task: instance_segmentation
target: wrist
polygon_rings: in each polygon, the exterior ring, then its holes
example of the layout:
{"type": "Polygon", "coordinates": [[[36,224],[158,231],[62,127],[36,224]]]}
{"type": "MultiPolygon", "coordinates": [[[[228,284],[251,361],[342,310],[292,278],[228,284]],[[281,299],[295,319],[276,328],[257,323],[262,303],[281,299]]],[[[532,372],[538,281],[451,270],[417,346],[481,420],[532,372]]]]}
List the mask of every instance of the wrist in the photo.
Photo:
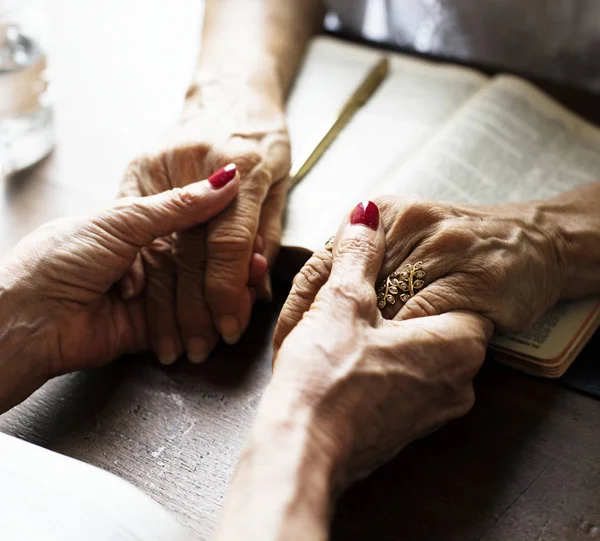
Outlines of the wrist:
{"type": "Polygon", "coordinates": [[[257,539],[268,541],[282,540],[291,541],[303,539],[326,540],[328,536],[332,499],[336,484],[337,458],[327,443],[318,435],[312,422],[310,409],[293,400],[285,399],[270,386],[265,394],[246,447],[239,461],[225,508],[219,540],[236,539],[235,532],[250,540],[257,539]]]}
{"type": "Polygon", "coordinates": [[[40,353],[46,349],[45,331],[46,327],[40,319],[28,321],[17,291],[3,283],[0,276],[0,414],[22,401],[49,379],[46,365],[41,359],[40,353]]]}
{"type": "Polygon", "coordinates": [[[526,256],[526,260],[520,258],[516,261],[520,265],[521,279],[526,279],[531,281],[535,312],[540,315],[552,306],[560,299],[568,271],[563,245],[560,234],[560,225],[557,221],[552,206],[548,200],[540,200],[522,203],[511,206],[510,216],[517,233],[512,235],[514,240],[518,239],[520,253],[526,256]]]}
{"type": "Polygon", "coordinates": [[[597,203],[600,192],[600,183],[593,183],[562,194],[544,203],[543,207],[546,215],[549,228],[553,233],[555,248],[557,255],[561,262],[562,282],[560,290],[560,299],[575,299],[600,293],[600,282],[597,269],[600,264],[600,216],[597,210],[597,203]]]}
{"type": "Polygon", "coordinates": [[[200,106],[206,103],[241,101],[249,94],[260,95],[263,99],[272,103],[279,111],[284,112],[284,89],[275,63],[267,60],[252,68],[243,69],[236,65],[216,66],[208,64],[200,65],[196,74],[186,93],[186,106],[200,106]]]}

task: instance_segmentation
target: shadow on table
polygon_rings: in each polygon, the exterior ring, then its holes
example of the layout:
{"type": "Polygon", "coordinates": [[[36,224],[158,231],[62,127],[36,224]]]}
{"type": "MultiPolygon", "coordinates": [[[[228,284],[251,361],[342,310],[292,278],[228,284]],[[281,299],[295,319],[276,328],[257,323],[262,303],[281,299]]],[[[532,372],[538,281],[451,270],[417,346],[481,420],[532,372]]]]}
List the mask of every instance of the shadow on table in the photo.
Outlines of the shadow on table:
{"type": "MultiPolygon", "coordinates": [[[[477,405],[467,417],[410,446],[393,461],[350,489],[339,499],[332,531],[332,540],[470,541],[482,537],[539,476],[544,466],[537,461],[535,449],[547,415],[551,414],[555,402],[566,390],[550,382],[527,377],[506,368],[489,363],[477,379],[477,405]]],[[[139,461],[138,451],[143,453],[145,438],[134,451],[106,448],[107,437],[113,446],[120,445],[120,437],[135,437],[134,428],[140,426],[138,415],[146,414],[144,438],[149,435],[161,442],[170,433],[180,407],[171,403],[173,393],[196,419],[200,428],[210,429],[220,416],[237,417],[241,425],[249,427],[262,390],[270,378],[271,336],[283,295],[278,291],[274,305],[257,307],[251,326],[238,346],[220,347],[206,364],[197,367],[183,361],[165,370],[149,356],[129,357],[101,370],[70,375],[52,381],[23,404],[0,418],[0,431],[106,466],[99,458],[105,448],[112,457],[139,461]]],[[[243,430],[234,430],[236,438],[243,438],[243,430]]]]}
{"type": "Polygon", "coordinates": [[[53,379],[23,403],[0,417],[0,431],[45,447],[54,447],[57,442],[73,432],[86,433],[85,428],[97,422],[111,422],[128,412],[120,412],[117,407],[126,402],[122,395],[129,395],[133,400],[141,388],[184,388],[188,394],[196,396],[199,401],[216,393],[224,393],[244,386],[250,376],[268,379],[270,371],[271,347],[271,338],[274,325],[273,306],[257,305],[254,316],[246,334],[235,347],[219,345],[210,360],[202,365],[193,365],[183,359],[169,367],[160,367],[151,354],[126,357],[102,369],[72,374],[53,379]],[[255,366],[260,363],[260,370],[255,366]]]}
{"type": "Polygon", "coordinates": [[[0,416],[0,431],[40,446],[51,447],[54,442],[74,431],[79,430],[81,426],[94,420],[95,416],[109,404],[118,387],[118,382],[125,378],[133,367],[124,359],[105,368],[87,372],[79,372],[51,380],[28,399],[8,412],[0,416]]]}
{"type": "Polygon", "coordinates": [[[488,363],[478,378],[476,389],[478,400],[474,409],[466,417],[411,445],[394,460],[367,479],[355,485],[339,500],[332,530],[332,541],[349,541],[366,539],[416,541],[465,541],[480,539],[512,504],[539,476],[542,466],[533,462],[526,448],[536,437],[537,428],[552,409],[555,398],[562,389],[550,382],[516,375],[509,369],[488,363]]]}

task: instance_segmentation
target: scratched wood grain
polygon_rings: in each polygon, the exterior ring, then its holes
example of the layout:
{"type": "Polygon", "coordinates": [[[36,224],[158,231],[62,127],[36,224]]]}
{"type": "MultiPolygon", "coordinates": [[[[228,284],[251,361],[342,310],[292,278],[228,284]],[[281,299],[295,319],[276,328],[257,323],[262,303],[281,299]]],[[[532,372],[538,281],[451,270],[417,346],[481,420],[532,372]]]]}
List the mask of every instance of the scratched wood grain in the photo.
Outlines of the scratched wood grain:
{"type": "MultiPolygon", "coordinates": [[[[600,514],[600,460],[600,403],[548,381],[537,380],[492,364],[483,371],[477,382],[478,405],[466,418],[409,447],[397,459],[351,489],[339,500],[333,527],[333,540],[514,540],[589,540],[599,538],[600,514]]],[[[229,480],[263,390],[270,376],[270,335],[286,288],[278,288],[275,304],[259,308],[245,339],[237,347],[222,347],[213,360],[198,368],[183,364],[170,369],[161,368],[149,357],[126,358],[107,369],[63,377],[51,382],[25,403],[0,418],[0,430],[101,467],[130,481],[174,513],[202,539],[208,539],[216,523],[229,480]]]]}
{"type": "MultiPolygon", "coordinates": [[[[586,541],[600,539],[600,402],[547,381],[537,380],[499,366],[486,366],[477,382],[478,404],[466,418],[409,447],[397,459],[351,489],[339,500],[332,528],[333,540],[484,541],[586,541]]],[[[279,285],[272,306],[259,306],[244,340],[236,347],[221,347],[206,365],[195,367],[183,364],[164,370],[148,356],[125,358],[106,369],[54,379],[26,402],[0,418],[0,430],[95,465],[127,479],[170,510],[204,540],[215,526],[231,474],[270,373],[270,337],[288,286],[279,285]]],[[[152,141],[175,116],[197,51],[202,1],[180,0],[174,8],[159,0],[110,0],[90,7],[76,0],[49,0],[49,14],[56,32],[50,49],[56,86],[57,151],[37,167],[3,183],[0,198],[0,255],[40,223],[59,216],[87,212],[112,199],[126,161],[152,141]]],[[[599,119],[600,99],[561,88],[553,94],[588,117],[599,119]]]]}

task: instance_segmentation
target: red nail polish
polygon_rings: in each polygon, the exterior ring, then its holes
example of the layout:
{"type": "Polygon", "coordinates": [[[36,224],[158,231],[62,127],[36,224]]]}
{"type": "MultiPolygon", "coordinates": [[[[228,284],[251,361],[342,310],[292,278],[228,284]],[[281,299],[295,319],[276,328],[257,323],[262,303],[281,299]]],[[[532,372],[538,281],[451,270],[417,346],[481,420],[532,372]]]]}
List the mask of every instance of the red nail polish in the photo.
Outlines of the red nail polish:
{"type": "Polygon", "coordinates": [[[364,225],[374,230],[377,230],[379,223],[379,211],[377,205],[370,201],[362,202],[357,205],[350,216],[350,223],[354,225],[364,225]]]}
{"type": "Polygon", "coordinates": [[[208,180],[215,189],[221,188],[231,181],[235,177],[236,173],[236,165],[232,163],[218,170],[209,177],[208,180]]]}

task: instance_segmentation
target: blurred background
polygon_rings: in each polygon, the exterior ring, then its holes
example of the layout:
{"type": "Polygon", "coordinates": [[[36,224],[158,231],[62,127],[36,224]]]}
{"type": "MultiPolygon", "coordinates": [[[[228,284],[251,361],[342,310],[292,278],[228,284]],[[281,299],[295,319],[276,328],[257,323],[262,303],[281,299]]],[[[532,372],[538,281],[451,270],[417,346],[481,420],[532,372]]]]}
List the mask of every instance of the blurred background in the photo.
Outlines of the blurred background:
{"type": "MultiPolygon", "coordinates": [[[[4,252],[21,236],[37,225],[60,215],[83,213],[114,199],[121,176],[129,160],[150,145],[178,116],[185,91],[191,77],[198,51],[204,2],[200,0],[177,0],[171,4],[160,0],[108,0],[101,2],[82,2],[78,0],[18,0],[19,6],[31,2],[43,24],[43,46],[47,53],[48,75],[50,80],[49,97],[53,106],[55,151],[37,166],[3,181],[0,187],[0,253],[4,252]],[[39,196],[30,197],[34,190],[39,196]]],[[[16,0],[0,0],[0,11],[10,9],[16,0]]]]}

